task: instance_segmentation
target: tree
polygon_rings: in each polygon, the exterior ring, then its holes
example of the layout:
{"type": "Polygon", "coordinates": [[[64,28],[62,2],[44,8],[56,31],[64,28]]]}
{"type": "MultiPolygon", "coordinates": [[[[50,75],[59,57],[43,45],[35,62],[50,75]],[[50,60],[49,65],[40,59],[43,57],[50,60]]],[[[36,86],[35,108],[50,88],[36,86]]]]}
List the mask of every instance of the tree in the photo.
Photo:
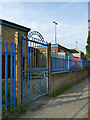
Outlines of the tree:
{"type": "Polygon", "coordinates": [[[87,41],[86,52],[87,50],[87,57],[90,57],[90,32],[89,30],[87,41]]]}

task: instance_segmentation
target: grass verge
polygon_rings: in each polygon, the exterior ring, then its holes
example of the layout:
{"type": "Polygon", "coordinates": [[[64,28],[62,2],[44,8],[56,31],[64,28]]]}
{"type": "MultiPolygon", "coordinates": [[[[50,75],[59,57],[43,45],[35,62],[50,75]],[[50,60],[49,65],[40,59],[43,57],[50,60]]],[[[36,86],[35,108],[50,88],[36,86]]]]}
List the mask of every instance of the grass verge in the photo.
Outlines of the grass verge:
{"type": "Polygon", "coordinates": [[[23,105],[19,106],[18,106],[14,108],[13,106],[12,109],[9,105],[7,108],[5,107],[2,108],[2,120],[6,120],[8,118],[13,118],[17,117],[22,113],[26,111],[23,105]]]}
{"type": "MultiPolygon", "coordinates": [[[[66,85],[61,88],[57,90],[51,95],[48,95],[51,97],[55,97],[61,94],[72,87],[74,85],[66,85]]],[[[80,83],[85,80],[85,79],[86,78],[82,79],[76,82],[75,84],[76,84],[80,83]]]]}
{"type": "Polygon", "coordinates": [[[76,82],[77,83],[75,84],[80,83],[86,79],[84,78],[76,82]]]}
{"type": "Polygon", "coordinates": [[[61,88],[57,90],[51,95],[49,96],[51,97],[55,97],[59,95],[72,87],[72,85],[67,85],[65,86],[64,86],[61,88]]]}

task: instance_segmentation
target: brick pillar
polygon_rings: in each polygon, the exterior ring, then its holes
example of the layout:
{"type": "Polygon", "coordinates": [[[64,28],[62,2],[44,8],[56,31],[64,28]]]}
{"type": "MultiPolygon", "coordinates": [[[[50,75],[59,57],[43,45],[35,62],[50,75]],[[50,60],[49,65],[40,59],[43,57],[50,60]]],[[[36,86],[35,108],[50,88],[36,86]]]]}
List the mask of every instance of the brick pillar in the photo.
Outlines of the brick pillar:
{"type": "Polygon", "coordinates": [[[21,42],[20,36],[21,36],[18,31],[17,33],[16,31],[15,36],[16,50],[17,54],[16,55],[16,93],[17,101],[17,105],[20,105],[21,103],[21,44],[20,40],[21,42]]]}
{"type": "Polygon", "coordinates": [[[50,96],[51,90],[50,88],[51,84],[51,43],[48,43],[48,66],[49,72],[48,76],[49,74],[48,80],[49,84],[48,85],[49,89],[48,93],[50,96]]]}

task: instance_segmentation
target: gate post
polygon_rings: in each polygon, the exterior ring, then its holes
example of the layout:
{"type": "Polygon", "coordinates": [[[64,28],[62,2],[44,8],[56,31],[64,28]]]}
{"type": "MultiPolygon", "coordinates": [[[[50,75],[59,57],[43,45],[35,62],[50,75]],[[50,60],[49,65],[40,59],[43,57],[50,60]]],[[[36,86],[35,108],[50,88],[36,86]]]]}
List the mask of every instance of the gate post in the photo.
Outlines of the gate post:
{"type": "Polygon", "coordinates": [[[21,103],[21,44],[20,39],[21,37],[18,31],[17,33],[16,31],[15,36],[16,50],[16,54],[17,52],[16,57],[16,95],[17,101],[17,105],[20,105],[21,103]]]}
{"type": "Polygon", "coordinates": [[[48,92],[49,96],[51,92],[50,86],[51,88],[51,80],[50,82],[51,78],[51,43],[48,43],[48,92]]]}

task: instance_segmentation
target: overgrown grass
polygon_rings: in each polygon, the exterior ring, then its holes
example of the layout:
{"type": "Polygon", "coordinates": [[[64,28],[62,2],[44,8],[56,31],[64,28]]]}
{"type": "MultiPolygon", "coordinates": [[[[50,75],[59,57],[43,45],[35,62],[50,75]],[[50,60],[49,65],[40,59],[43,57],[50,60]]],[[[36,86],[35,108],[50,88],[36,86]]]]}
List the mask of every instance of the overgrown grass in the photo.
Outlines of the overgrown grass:
{"type": "MultiPolygon", "coordinates": [[[[23,105],[17,106],[15,108],[10,106],[10,104],[7,108],[5,107],[2,108],[2,117],[3,119],[1,120],[4,120],[5,118],[5,120],[10,116],[12,115],[13,117],[17,117],[21,114],[19,113],[25,112],[24,106],[23,105]]],[[[5,104],[5,81],[2,81],[2,104],[5,104]]],[[[10,102],[11,95],[10,94],[10,84],[8,81],[8,89],[7,94],[8,98],[8,102],[10,102]]],[[[13,98],[14,100],[14,96],[13,94],[13,98]]]]}
{"type": "MultiPolygon", "coordinates": [[[[2,104],[5,104],[5,82],[2,82],[2,104]]],[[[10,84],[8,84],[8,89],[7,94],[8,98],[8,102],[10,102],[10,96],[11,98],[10,93],[10,84]]]]}
{"type": "MultiPolygon", "coordinates": [[[[55,97],[61,94],[72,87],[74,85],[66,85],[61,88],[57,90],[51,95],[48,96],[52,97],[55,97]]],[[[75,83],[76,84],[80,83],[86,79],[84,78],[80,80],[75,83]]]]}
{"type": "Polygon", "coordinates": [[[51,97],[55,97],[59,95],[72,87],[72,85],[67,85],[65,86],[64,86],[61,88],[57,90],[51,95],[49,96],[51,97]]]}
{"type": "Polygon", "coordinates": [[[84,78],[80,80],[75,83],[80,83],[86,79],[84,78]]]}
{"type": "Polygon", "coordinates": [[[8,106],[7,108],[5,107],[2,108],[2,120],[4,120],[5,118],[5,120],[10,117],[14,118],[17,117],[22,113],[26,111],[23,105],[19,106],[18,106],[14,108],[15,107],[8,106]]]}

